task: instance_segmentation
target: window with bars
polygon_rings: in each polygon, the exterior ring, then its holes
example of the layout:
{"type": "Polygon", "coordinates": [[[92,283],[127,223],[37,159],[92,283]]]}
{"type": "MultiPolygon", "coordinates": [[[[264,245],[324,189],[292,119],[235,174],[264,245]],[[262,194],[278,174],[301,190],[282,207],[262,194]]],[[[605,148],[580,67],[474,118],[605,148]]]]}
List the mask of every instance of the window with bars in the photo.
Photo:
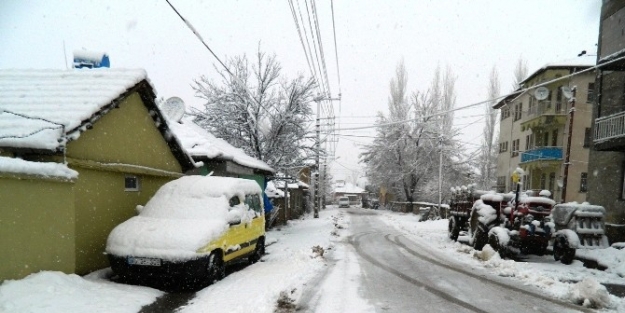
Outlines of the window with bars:
{"type": "Polygon", "coordinates": [[[580,185],[580,192],[587,192],[588,188],[588,184],[587,186],[588,180],[588,176],[586,172],[582,172],[581,174],[580,185]]]}

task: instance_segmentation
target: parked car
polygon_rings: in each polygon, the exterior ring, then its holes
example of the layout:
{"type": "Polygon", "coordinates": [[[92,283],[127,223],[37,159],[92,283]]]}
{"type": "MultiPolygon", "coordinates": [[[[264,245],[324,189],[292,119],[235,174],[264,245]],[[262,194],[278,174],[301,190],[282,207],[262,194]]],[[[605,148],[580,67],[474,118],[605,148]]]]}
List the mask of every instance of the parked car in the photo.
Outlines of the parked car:
{"type": "Polygon", "coordinates": [[[338,200],[338,204],[339,208],[345,207],[348,208],[350,207],[350,202],[348,197],[340,197],[338,200]]]}
{"type": "Polygon", "coordinates": [[[251,263],[258,261],[264,253],[265,231],[265,220],[261,188],[255,181],[243,179],[224,177],[185,176],[162,186],[144,207],[138,206],[139,214],[114,228],[108,237],[106,250],[113,272],[125,280],[144,282],[151,285],[167,282],[176,287],[197,286],[204,286],[225,277],[225,265],[242,259],[251,263]]]}

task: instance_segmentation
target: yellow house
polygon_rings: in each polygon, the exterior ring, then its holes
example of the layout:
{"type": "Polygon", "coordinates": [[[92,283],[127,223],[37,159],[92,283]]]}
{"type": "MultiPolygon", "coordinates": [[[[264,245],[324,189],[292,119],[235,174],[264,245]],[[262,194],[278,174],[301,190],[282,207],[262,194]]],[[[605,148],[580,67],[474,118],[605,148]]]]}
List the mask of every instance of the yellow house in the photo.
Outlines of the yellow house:
{"type": "Polygon", "coordinates": [[[144,70],[104,69],[85,70],[0,70],[0,249],[0,280],[17,279],[41,270],[52,270],[81,274],[109,266],[107,259],[103,253],[107,237],[112,228],[135,214],[135,206],[145,204],[160,186],[194,168],[194,163],[171,132],[155,102],[155,93],[144,70]]]}
{"type": "Polygon", "coordinates": [[[498,102],[493,108],[500,110],[499,152],[497,160],[497,188],[499,192],[509,192],[515,189],[511,174],[518,166],[526,172],[522,178],[523,190],[549,190],[556,202],[585,201],[588,188],[588,162],[591,137],[592,106],[594,102],[594,94],[595,72],[589,70],[594,64],[594,57],[586,57],[563,62],[548,64],[534,72],[522,82],[522,88],[498,102]]]}

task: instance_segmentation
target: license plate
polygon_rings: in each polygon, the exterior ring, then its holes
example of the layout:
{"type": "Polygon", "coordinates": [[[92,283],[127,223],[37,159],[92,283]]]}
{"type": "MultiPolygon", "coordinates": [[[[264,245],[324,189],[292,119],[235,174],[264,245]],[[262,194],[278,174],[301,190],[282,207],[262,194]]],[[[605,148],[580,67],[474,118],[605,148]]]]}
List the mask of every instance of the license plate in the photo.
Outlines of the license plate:
{"type": "Polygon", "coordinates": [[[128,257],[127,261],[129,265],[134,265],[155,266],[161,266],[161,259],[156,258],[152,258],[132,257],[128,257]]]}

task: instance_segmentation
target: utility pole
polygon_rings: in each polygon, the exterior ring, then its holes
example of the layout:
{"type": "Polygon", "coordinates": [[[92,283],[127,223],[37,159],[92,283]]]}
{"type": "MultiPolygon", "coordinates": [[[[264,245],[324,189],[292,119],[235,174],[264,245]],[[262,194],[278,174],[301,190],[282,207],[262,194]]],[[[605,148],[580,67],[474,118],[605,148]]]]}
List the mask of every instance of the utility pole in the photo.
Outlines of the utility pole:
{"type": "Polygon", "coordinates": [[[442,141],[443,143],[443,138],[442,135],[439,139],[439,172],[438,189],[439,187],[438,194],[438,200],[439,216],[442,216],[441,212],[442,204],[442,170],[443,164],[442,166],[443,160],[443,148],[442,141]]]}
{"type": "Polygon", "coordinates": [[[321,101],[325,101],[340,100],[340,94],[338,98],[334,98],[319,96],[313,99],[317,103],[316,122],[315,128],[316,130],[316,141],[315,145],[316,149],[315,162],[316,168],[314,188],[314,218],[319,218],[319,210],[321,207],[321,197],[320,193],[321,189],[320,178],[320,173],[321,169],[320,162],[321,144],[320,127],[321,101]]]}
{"type": "Polygon", "coordinates": [[[576,88],[574,85],[571,89],[572,95],[569,101],[571,103],[571,107],[569,111],[570,115],[568,131],[567,138],[567,146],[565,158],[563,178],[562,187],[562,193],[561,198],[562,203],[566,203],[566,195],[568,180],[568,174],[570,162],[571,147],[572,137],[574,118],[576,97],[576,88]]]}

